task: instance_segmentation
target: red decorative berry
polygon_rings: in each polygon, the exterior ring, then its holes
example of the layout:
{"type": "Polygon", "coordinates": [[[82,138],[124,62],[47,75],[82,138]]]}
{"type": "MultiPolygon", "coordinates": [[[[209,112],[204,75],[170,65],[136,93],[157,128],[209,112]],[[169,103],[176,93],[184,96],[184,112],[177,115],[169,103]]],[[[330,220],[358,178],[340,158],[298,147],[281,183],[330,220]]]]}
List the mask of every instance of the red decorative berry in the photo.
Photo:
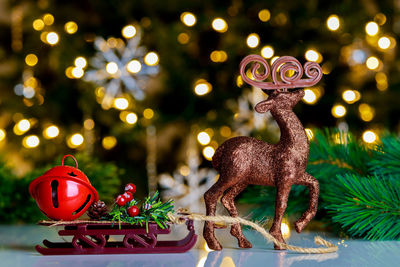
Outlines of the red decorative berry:
{"type": "Polygon", "coordinates": [[[129,215],[129,216],[134,217],[138,215],[139,214],[139,210],[136,206],[132,206],[128,208],[127,211],[129,215]]]}
{"type": "Polygon", "coordinates": [[[116,202],[119,206],[123,206],[127,203],[127,199],[122,195],[118,195],[118,196],[115,201],[116,201],[116,202]]]}
{"type": "Polygon", "coordinates": [[[132,183],[130,183],[125,186],[125,191],[128,191],[132,193],[133,195],[136,191],[136,186],[132,183]]]}
{"type": "Polygon", "coordinates": [[[126,198],[127,202],[131,202],[129,201],[133,200],[133,194],[130,192],[129,191],[125,192],[122,196],[124,196],[126,198]]]}

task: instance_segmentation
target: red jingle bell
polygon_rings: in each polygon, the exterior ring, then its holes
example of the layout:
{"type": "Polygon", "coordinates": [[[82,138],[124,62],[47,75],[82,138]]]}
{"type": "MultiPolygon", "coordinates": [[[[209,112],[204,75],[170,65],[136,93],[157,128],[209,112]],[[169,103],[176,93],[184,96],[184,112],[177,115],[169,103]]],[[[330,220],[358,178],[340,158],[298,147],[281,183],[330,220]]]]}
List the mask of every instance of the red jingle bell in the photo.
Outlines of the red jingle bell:
{"type": "Polygon", "coordinates": [[[51,168],[41,176],[32,181],[29,186],[29,191],[31,195],[35,200],[40,210],[49,218],[55,220],[74,220],[81,216],[90,206],[93,202],[98,201],[98,194],[94,187],[91,185],[89,180],[83,172],[79,170],[77,160],[71,155],[65,155],[62,160],[62,165],[51,168]],[[76,167],[68,166],[64,166],[64,161],[66,157],[72,157],[76,163],[76,167]]]}

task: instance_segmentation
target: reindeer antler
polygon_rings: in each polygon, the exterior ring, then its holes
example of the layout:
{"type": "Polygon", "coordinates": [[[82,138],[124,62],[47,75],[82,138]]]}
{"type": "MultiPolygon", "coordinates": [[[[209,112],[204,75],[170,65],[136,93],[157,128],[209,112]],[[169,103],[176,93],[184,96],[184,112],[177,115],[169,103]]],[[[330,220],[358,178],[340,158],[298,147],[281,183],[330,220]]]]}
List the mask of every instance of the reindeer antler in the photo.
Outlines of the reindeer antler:
{"type": "Polygon", "coordinates": [[[262,57],[258,55],[249,55],[244,58],[240,64],[240,73],[242,78],[246,83],[259,88],[272,90],[283,89],[312,86],[319,82],[322,77],[322,70],[319,64],[312,62],[308,62],[304,64],[304,71],[308,79],[301,79],[303,75],[303,68],[300,63],[296,58],[289,56],[283,56],[276,60],[272,65],[272,82],[263,82],[263,80],[267,79],[270,72],[270,68],[268,62],[262,57]],[[254,80],[250,79],[246,74],[246,68],[251,62],[255,62],[251,69],[254,80]],[[291,77],[286,76],[286,72],[290,71],[292,69],[295,73],[291,77]],[[264,68],[264,72],[259,73],[260,63],[264,68]],[[277,72],[279,72],[281,81],[277,80],[277,72]]]}

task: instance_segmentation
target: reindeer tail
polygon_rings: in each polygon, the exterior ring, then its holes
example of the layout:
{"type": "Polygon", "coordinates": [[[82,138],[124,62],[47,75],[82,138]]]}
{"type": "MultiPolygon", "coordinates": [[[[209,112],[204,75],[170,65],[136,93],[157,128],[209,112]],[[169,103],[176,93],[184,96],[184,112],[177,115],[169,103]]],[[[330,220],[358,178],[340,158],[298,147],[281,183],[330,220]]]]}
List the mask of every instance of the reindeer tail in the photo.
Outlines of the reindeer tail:
{"type": "Polygon", "coordinates": [[[220,168],[221,162],[223,155],[223,147],[224,147],[223,145],[219,147],[218,148],[215,153],[212,159],[212,164],[215,170],[218,170],[216,171],[220,172],[220,168]]]}

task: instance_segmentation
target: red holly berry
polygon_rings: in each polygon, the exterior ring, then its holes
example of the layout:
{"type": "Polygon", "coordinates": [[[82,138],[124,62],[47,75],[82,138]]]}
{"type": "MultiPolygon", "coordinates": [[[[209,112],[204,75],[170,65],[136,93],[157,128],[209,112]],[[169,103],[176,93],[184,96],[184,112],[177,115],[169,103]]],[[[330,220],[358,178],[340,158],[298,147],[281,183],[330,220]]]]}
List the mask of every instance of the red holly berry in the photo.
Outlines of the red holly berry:
{"type": "Polygon", "coordinates": [[[129,216],[134,217],[138,215],[139,213],[139,208],[138,210],[137,206],[132,206],[128,208],[127,211],[129,215],[129,216]]]}
{"type": "Polygon", "coordinates": [[[118,195],[115,201],[119,206],[123,206],[127,203],[127,199],[122,195],[118,195]]]}
{"type": "Polygon", "coordinates": [[[129,191],[125,192],[122,196],[124,196],[126,198],[127,202],[131,202],[129,201],[133,200],[133,194],[130,192],[129,191]]]}
{"type": "Polygon", "coordinates": [[[125,186],[125,191],[128,191],[132,193],[133,195],[136,191],[136,186],[132,183],[130,183],[125,186]]]}

